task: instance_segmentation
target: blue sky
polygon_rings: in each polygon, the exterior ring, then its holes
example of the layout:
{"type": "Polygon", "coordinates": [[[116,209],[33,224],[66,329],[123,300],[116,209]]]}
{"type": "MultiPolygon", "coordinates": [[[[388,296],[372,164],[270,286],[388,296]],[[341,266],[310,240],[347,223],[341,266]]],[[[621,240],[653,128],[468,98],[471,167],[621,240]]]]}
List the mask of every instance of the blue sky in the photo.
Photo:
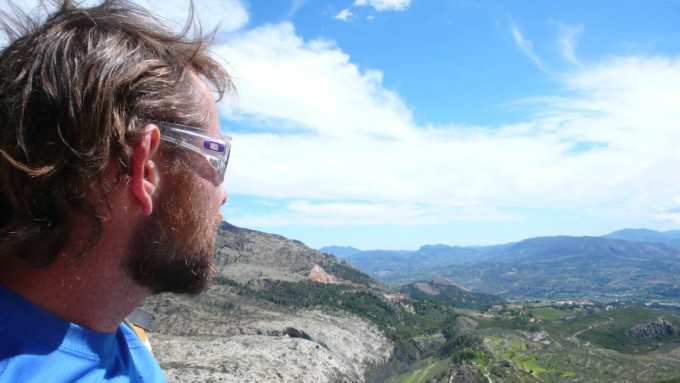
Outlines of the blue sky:
{"type": "MultiPolygon", "coordinates": [[[[235,138],[225,184],[231,197],[222,212],[228,222],[243,227],[284,235],[312,246],[347,245],[365,249],[415,249],[425,244],[476,245],[498,244],[544,235],[602,235],[621,228],[680,229],[680,67],[680,1],[571,1],[310,0],[276,1],[196,0],[199,15],[208,27],[221,23],[215,52],[232,73],[239,94],[220,103],[222,130],[235,138]]],[[[187,1],[143,2],[175,21],[186,18],[187,1]]]]}

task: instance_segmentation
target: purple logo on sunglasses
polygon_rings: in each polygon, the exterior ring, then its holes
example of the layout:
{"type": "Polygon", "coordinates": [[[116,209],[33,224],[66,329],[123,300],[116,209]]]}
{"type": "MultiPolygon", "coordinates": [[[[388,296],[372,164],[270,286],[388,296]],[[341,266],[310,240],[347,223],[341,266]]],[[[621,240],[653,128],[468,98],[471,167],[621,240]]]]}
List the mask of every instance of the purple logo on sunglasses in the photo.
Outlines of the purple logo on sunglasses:
{"type": "Polygon", "coordinates": [[[221,143],[213,141],[207,140],[205,141],[204,142],[204,148],[205,148],[212,151],[219,152],[224,152],[225,150],[225,145],[221,143]]]}

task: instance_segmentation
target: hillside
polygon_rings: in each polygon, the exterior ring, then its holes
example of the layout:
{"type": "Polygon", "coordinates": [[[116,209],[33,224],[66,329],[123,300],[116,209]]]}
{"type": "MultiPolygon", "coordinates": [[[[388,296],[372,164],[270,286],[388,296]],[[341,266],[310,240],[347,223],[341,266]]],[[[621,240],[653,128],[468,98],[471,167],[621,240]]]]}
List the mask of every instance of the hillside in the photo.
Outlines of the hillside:
{"type": "Polygon", "coordinates": [[[535,298],[560,299],[564,298],[673,300],[680,298],[679,289],[675,286],[680,284],[680,249],[664,243],[623,240],[600,237],[578,237],[559,236],[534,238],[503,245],[480,247],[425,246],[414,252],[377,252],[366,251],[354,254],[345,259],[371,275],[391,285],[400,285],[429,279],[438,275],[444,276],[474,291],[493,294],[500,294],[505,297],[518,299],[535,298]]]}
{"type": "Polygon", "coordinates": [[[622,229],[603,236],[604,238],[625,240],[639,242],[662,243],[674,246],[680,246],[680,231],[676,230],[662,232],[646,229],[622,229]]]}
{"type": "Polygon", "coordinates": [[[440,273],[476,291],[499,294],[504,296],[523,299],[528,298],[571,299],[586,298],[599,300],[614,299],[659,299],[671,292],[680,280],[680,250],[663,244],[624,241],[598,237],[571,237],[562,236],[529,239],[502,248],[494,253],[493,259],[472,265],[447,269],[440,273]]]}
{"type": "MultiPolygon", "coordinates": [[[[153,334],[154,351],[170,382],[380,382],[410,370],[423,359],[444,356],[436,373],[444,381],[448,380],[452,360],[447,357],[467,347],[472,352],[458,357],[457,361],[482,355],[481,340],[459,332],[459,326],[468,326],[452,306],[431,300],[415,300],[394,292],[344,261],[309,248],[299,242],[279,236],[240,228],[223,223],[218,232],[216,255],[219,274],[210,290],[197,297],[166,295],[150,297],[143,307],[158,314],[160,325],[153,334]]],[[[503,373],[511,377],[527,375],[512,366],[503,373]]]]}
{"type": "MultiPolygon", "coordinates": [[[[305,306],[275,303],[271,293],[285,284],[305,286],[307,277],[315,266],[340,279],[368,289],[374,281],[364,274],[337,259],[306,247],[301,243],[278,236],[239,228],[223,223],[218,232],[216,257],[219,273],[214,285],[205,293],[197,297],[187,297],[166,294],[152,297],[145,302],[144,307],[158,314],[160,323],[153,335],[154,352],[165,372],[169,382],[201,382],[205,381],[242,382],[282,381],[289,382],[312,381],[324,382],[339,381],[363,382],[365,371],[368,366],[387,362],[395,346],[376,325],[349,312],[340,310],[332,311],[312,305],[305,306]]],[[[359,287],[326,285],[318,283],[318,287],[343,288],[349,291],[359,287]]]]}
{"type": "MultiPolygon", "coordinates": [[[[166,295],[151,297],[143,306],[159,315],[160,326],[152,335],[154,351],[170,382],[484,382],[504,383],[565,382],[658,382],[678,377],[680,369],[680,316],[660,306],[644,307],[624,303],[596,304],[585,302],[507,302],[496,296],[471,291],[454,280],[441,275],[405,286],[399,294],[341,260],[280,236],[238,228],[223,222],[219,230],[216,258],[220,273],[210,290],[197,297],[166,295]]],[[[437,246],[427,250],[436,253],[445,249],[437,246]]],[[[521,260],[527,252],[511,256],[521,260]]],[[[540,241],[529,247],[546,247],[540,241]]]]}
{"type": "Polygon", "coordinates": [[[417,282],[405,285],[400,288],[400,292],[414,299],[424,300],[432,300],[456,307],[467,308],[483,308],[504,303],[504,300],[494,295],[472,292],[464,288],[455,282],[443,277],[435,277],[429,282],[417,282]]]}

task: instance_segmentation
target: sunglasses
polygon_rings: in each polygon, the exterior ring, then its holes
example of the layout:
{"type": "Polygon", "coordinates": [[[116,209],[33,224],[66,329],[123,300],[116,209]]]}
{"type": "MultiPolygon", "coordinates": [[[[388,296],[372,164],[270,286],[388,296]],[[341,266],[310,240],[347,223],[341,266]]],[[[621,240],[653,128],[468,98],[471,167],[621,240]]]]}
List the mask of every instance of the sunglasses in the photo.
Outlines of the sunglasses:
{"type": "Polygon", "coordinates": [[[195,152],[204,157],[218,174],[221,183],[224,179],[231,149],[231,137],[220,134],[209,134],[204,130],[198,128],[160,121],[149,121],[159,127],[162,140],[168,141],[195,152]]]}

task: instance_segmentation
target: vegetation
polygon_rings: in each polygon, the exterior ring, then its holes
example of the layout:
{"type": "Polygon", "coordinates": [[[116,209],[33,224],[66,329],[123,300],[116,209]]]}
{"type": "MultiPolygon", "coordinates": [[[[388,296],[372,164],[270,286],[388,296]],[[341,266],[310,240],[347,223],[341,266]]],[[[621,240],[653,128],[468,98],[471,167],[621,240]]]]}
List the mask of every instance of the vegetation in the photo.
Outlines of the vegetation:
{"type": "Polygon", "coordinates": [[[375,284],[375,280],[366,274],[362,272],[356,268],[349,265],[343,262],[332,262],[334,263],[324,264],[323,266],[326,272],[330,274],[334,275],[342,279],[356,283],[361,285],[368,286],[375,284]]]}
{"type": "Polygon", "coordinates": [[[540,318],[538,319],[552,321],[559,320],[570,314],[569,312],[564,310],[553,307],[539,307],[537,308],[532,308],[529,310],[533,317],[540,318]]]}
{"type": "Polygon", "coordinates": [[[443,246],[424,248],[409,253],[375,254],[371,252],[361,252],[351,256],[352,263],[388,284],[401,285],[440,276],[449,278],[477,292],[484,292],[518,300],[541,299],[552,299],[630,300],[639,299],[673,302],[680,297],[679,279],[680,269],[680,259],[677,255],[677,248],[657,243],[647,243],[596,237],[570,237],[561,236],[526,239],[517,243],[494,246],[467,248],[443,246]]]}
{"type": "Polygon", "coordinates": [[[389,378],[386,382],[393,383],[407,383],[430,382],[448,382],[448,373],[451,363],[450,359],[427,358],[417,363],[406,373],[389,378]]]}
{"type": "MultiPolygon", "coordinates": [[[[460,363],[471,360],[480,365],[487,365],[491,357],[481,347],[481,338],[468,334],[459,334],[455,320],[458,316],[449,305],[430,300],[416,300],[406,299],[400,302],[390,301],[383,293],[370,289],[344,285],[323,284],[310,281],[293,282],[264,280],[251,284],[242,284],[225,277],[218,277],[215,282],[219,284],[234,287],[239,294],[270,302],[291,309],[321,309],[325,311],[345,311],[368,320],[376,325],[390,337],[395,344],[394,356],[390,363],[390,371],[408,371],[414,363],[424,358],[435,358],[439,361],[446,360],[450,363],[460,363]],[[434,334],[442,334],[443,342],[417,343],[413,339],[434,334]]],[[[371,381],[383,380],[386,376],[379,378],[380,372],[376,371],[371,381]]]]}
{"type": "Polygon", "coordinates": [[[592,316],[600,321],[600,325],[594,327],[580,335],[581,339],[598,345],[602,347],[615,350],[622,353],[633,354],[644,353],[655,350],[662,344],[671,343],[680,344],[680,320],[677,316],[637,306],[631,306],[624,309],[600,312],[592,316]],[[639,337],[633,332],[636,327],[651,323],[657,323],[662,319],[672,326],[671,333],[648,334],[649,336],[639,337]]]}
{"type": "MultiPolygon", "coordinates": [[[[215,282],[218,288],[227,289],[246,302],[253,302],[257,305],[272,305],[294,312],[299,309],[318,309],[325,312],[345,311],[371,321],[392,339],[396,347],[392,358],[387,365],[375,366],[366,373],[367,382],[446,382],[454,369],[464,367],[490,377],[494,381],[533,382],[537,381],[554,382],[584,381],[603,382],[622,380],[664,383],[677,382],[677,365],[647,356],[650,351],[663,346],[670,351],[680,343],[676,336],[662,336],[649,339],[638,339],[630,335],[630,328],[662,319],[680,328],[679,316],[671,311],[620,302],[596,304],[524,303],[505,303],[493,306],[458,308],[431,299],[391,301],[381,291],[368,287],[322,284],[309,281],[295,282],[260,280],[243,283],[224,277],[218,277],[215,282]],[[477,327],[465,327],[461,322],[474,323],[477,327]]],[[[235,303],[202,297],[204,303],[216,310],[229,310],[235,303]]],[[[192,311],[163,300],[159,302],[183,315],[190,315],[192,311]]]]}
{"type": "MultiPolygon", "coordinates": [[[[661,284],[633,289],[629,286],[643,286],[634,274],[622,279],[622,274],[632,267],[634,260],[623,261],[621,271],[597,267],[600,253],[612,258],[617,255],[606,253],[610,245],[637,252],[639,259],[650,258],[645,254],[664,256],[666,250],[597,240],[571,254],[549,251],[541,263],[529,256],[546,246],[557,249],[557,239],[523,243],[493,250],[511,256],[527,256],[524,261],[486,263],[478,267],[461,261],[455,270],[471,280],[480,277],[493,278],[480,281],[495,289],[513,288],[512,294],[522,294],[526,299],[509,302],[492,295],[469,292],[442,278],[405,286],[400,297],[351,265],[276,236],[268,236],[264,242],[259,233],[226,227],[223,231],[225,246],[218,251],[217,257],[221,270],[210,293],[179,302],[176,296],[160,296],[148,303],[150,310],[172,315],[172,321],[164,320],[161,325],[183,335],[212,337],[216,334],[230,334],[243,320],[253,324],[248,330],[259,335],[279,334],[280,318],[293,318],[312,309],[331,314],[345,312],[371,322],[389,338],[394,346],[392,357],[386,364],[370,367],[363,377],[370,382],[447,382],[450,377],[480,378],[496,382],[600,382],[629,381],[659,383],[679,383],[680,313],[667,306],[677,297],[676,284],[661,284]],[[304,279],[315,264],[323,267],[326,272],[354,284],[338,285],[317,283],[304,279]],[[602,286],[618,298],[595,303],[556,300],[602,291],[602,286]],[[641,305],[620,298],[625,292],[629,298],[662,297],[657,304],[641,305]],[[275,318],[273,328],[259,327],[269,316],[275,318]],[[527,302],[526,296],[550,298],[527,302]],[[561,275],[549,274],[551,269],[560,269],[561,275]]],[[[648,276],[664,282],[675,269],[650,264],[648,276]]],[[[447,258],[444,247],[428,249],[422,256],[447,258]]],[[[456,249],[463,258],[478,249],[456,249]]],[[[421,258],[409,256],[406,260],[418,262],[421,258]]],[[[186,367],[167,364],[177,370],[186,367]]],[[[287,323],[304,323],[286,319],[287,323]]]]}
{"type": "MultiPolygon", "coordinates": [[[[680,328],[680,319],[676,315],[638,306],[617,304],[618,308],[608,305],[550,304],[508,304],[489,306],[489,301],[480,300],[481,306],[465,305],[474,312],[485,313],[486,318],[475,318],[480,330],[463,334],[456,319],[460,316],[450,305],[425,295],[424,299],[405,299],[400,302],[389,301],[383,294],[372,289],[338,285],[326,285],[307,281],[301,282],[261,281],[255,286],[240,286],[241,294],[250,294],[257,298],[291,308],[320,308],[324,310],[343,310],[371,321],[389,336],[395,343],[395,352],[389,366],[373,373],[371,381],[385,381],[396,372],[402,372],[401,381],[437,381],[448,375],[441,366],[470,364],[471,368],[499,377],[511,374],[513,370],[495,361],[510,360],[513,368],[546,381],[561,381],[574,377],[592,376],[595,381],[608,381],[604,372],[594,372],[588,358],[583,356],[585,362],[575,362],[568,359],[581,360],[580,345],[589,344],[627,354],[638,355],[657,349],[661,344],[680,344],[680,334],[664,335],[647,338],[636,338],[629,329],[662,319],[680,328]],[[484,335],[498,330],[511,332],[514,341],[484,335]],[[565,360],[563,348],[545,352],[558,342],[569,349],[569,357],[565,360]],[[522,333],[545,337],[547,343],[543,345],[522,333]],[[432,340],[435,334],[439,334],[439,341],[432,340]]],[[[619,371],[620,377],[633,366],[640,368],[641,362],[603,353],[612,373],[619,371]]]]}
{"type": "Polygon", "coordinates": [[[447,285],[416,283],[418,284],[410,284],[402,287],[401,292],[408,295],[412,298],[418,300],[428,300],[435,301],[458,307],[469,308],[484,308],[503,303],[503,300],[494,295],[465,291],[457,287],[447,285]],[[437,292],[435,294],[429,293],[428,291],[417,287],[424,285],[437,292]]]}

